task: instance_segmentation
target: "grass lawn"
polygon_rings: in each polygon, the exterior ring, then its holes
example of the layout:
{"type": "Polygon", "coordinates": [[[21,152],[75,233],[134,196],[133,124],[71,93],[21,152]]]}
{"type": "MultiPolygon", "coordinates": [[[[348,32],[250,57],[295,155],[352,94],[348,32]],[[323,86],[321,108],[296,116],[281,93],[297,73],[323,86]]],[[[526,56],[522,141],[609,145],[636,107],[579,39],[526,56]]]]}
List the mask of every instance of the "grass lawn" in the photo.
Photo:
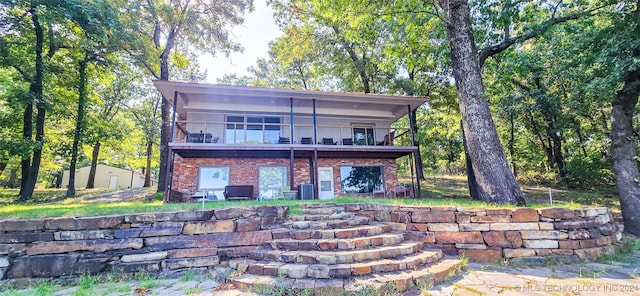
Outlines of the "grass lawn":
{"type": "MultiPolygon", "coordinates": [[[[26,203],[20,203],[16,202],[18,191],[13,189],[0,189],[0,219],[19,219],[53,217],[72,217],[127,214],[151,212],[195,210],[202,208],[202,203],[163,204],[158,198],[150,201],[144,198],[124,201],[106,202],[96,202],[95,195],[106,192],[106,189],[78,190],[78,197],[64,199],[65,189],[55,189],[37,190],[32,200],[26,203]]],[[[394,199],[341,197],[331,200],[331,202],[342,203],[373,202],[388,204],[438,206],[483,207],[512,207],[495,205],[469,200],[465,176],[431,176],[421,183],[421,199],[404,198],[394,199]]],[[[614,192],[604,190],[582,191],[556,189],[551,189],[555,206],[577,208],[587,206],[606,206],[611,208],[614,213],[619,211],[619,204],[614,192]]],[[[219,207],[261,205],[288,205],[290,215],[296,215],[301,214],[299,205],[303,203],[316,202],[325,202],[317,200],[279,200],[275,201],[259,201],[207,202],[203,205],[209,209],[219,207]]],[[[549,195],[548,188],[533,186],[520,186],[525,193],[529,207],[544,207],[549,206],[549,195]]],[[[152,188],[147,194],[153,194],[152,188]]]]}

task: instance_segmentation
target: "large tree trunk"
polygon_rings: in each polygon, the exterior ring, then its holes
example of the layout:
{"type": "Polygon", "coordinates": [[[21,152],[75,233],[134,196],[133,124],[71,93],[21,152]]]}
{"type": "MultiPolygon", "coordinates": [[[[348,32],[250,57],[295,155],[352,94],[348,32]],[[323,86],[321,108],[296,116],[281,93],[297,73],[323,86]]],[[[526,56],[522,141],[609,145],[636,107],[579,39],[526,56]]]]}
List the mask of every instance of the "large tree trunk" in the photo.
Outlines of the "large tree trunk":
{"type": "Polygon", "coordinates": [[[447,20],[446,24],[454,76],[457,90],[462,118],[463,128],[466,137],[469,154],[478,186],[478,191],[481,199],[486,202],[524,205],[525,203],[522,193],[508,165],[505,153],[492,119],[484,88],[479,61],[471,26],[469,6],[466,0],[440,0],[441,5],[445,11],[447,20]]]}
{"type": "Polygon", "coordinates": [[[640,192],[640,180],[637,163],[636,138],[633,128],[633,118],[634,112],[640,93],[640,69],[629,74],[622,89],[617,94],[617,98],[612,102],[611,123],[611,149],[613,156],[613,168],[620,200],[625,232],[640,236],[640,192]]]}
{"type": "Polygon", "coordinates": [[[76,127],[74,133],[74,137],[71,152],[71,158],[69,172],[69,181],[66,194],[66,197],[72,197],[76,195],[75,186],[75,175],[80,139],[84,124],[84,109],[86,93],[86,72],[87,62],[86,59],[79,63],[79,72],[78,103],[76,127]]]}
{"type": "MultiPolygon", "coordinates": [[[[30,85],[30,92],[37,103],[36,128],[35,145],[32,160],[27,157],[23,157],[22,162],[22,177],[20,191],[20,201],[27,201],[33,194],[37,180],[41,159],[44,136],[45,107],[42,101],[43,97],[43,75],[44,71],[43,56],[44,33],[37,12],[35,5],[29,10],[32,20],[36,39],[35,54],[35,75],[30,85]]],[[[25,108],[24,117],[23,136],[25,140],[31,140],[32,132],[32,117],[34,102],[30,101],[25,108]]]]}
{"type": "MultiPolygon", "coordinates": [[[[167,167],[169,159],[168,150],[168,144],[169,142],[171,125],[170,116],[172,108],[172,104],[169,104],[167,99],[174,99],[161,97],[161,135],[159,151],[160,153],[160,163],[157,192],[163,192],[167,185],[168,180],[166,179],[167,171],[167,167]]],[[[160,67],[161,65],[160,80],[169,80],[169,72],[168,51],[166,49],[161,58],[160,67]]]]}
{"type": "MultiPolygon", "coordinates": [[[[26,194],[27,182],[30,171],[31,163],[31,155],[23,155],[21,161],[21,177],[20,190],[19,194],[20,196],[20,200],[25,201],[29,199],[31,196],[26,194]]],[[[29,101],[25,107],[25,110],[23,114],[23,139],[28,141],[32,141],[33,125],[33,102],[29,101]]],[[[34,87],[30,87],[31,90],[34,87]]]]}
{"type": "Polygon", "coordinates": [[[471,158],[469,154],[469,150],[467,144],[466,136],[464,130],[462,126],[462,120],[461,125],[463,145],[465,156],[466,172],[467,176],[467,180],[470,196],[472,200],[481,200],[481,196],[479,192],[479,186],[477,183],[473,169],[473,165],[471,161],[471,158]]]}
{"type": "Polygon", "coordinates": [[[99,154],[101,143],[97,140],[93,147],[92,156],[92,160],[86,187],[87,189],[91,189],[95,187],[95,181],[97,166],[97,162],[99,154]]]}

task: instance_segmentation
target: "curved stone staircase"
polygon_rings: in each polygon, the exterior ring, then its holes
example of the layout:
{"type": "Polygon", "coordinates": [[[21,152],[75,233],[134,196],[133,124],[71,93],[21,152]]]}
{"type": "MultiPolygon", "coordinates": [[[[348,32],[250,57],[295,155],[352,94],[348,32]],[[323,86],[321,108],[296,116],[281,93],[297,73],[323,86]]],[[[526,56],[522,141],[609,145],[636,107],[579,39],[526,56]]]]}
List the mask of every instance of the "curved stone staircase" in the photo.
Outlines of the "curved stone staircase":
{"type": "Polygon", "coordinates": [[[373,222],[367,217],[359,217],[345,210],[342,205],[322,203],[302,205],[303,216],[293,217],[291,221],[284,223],[282,228],[272,230],[273,239],[265,243],[261,249],[253,251],[247,259],[230,260],[230,266],[243,273],[231,279],[236,287],[245,289],[271,287],[313,292],[317,295],[353,294],[366,289],[404,291],[416,286],[426,287],[439,283],[460,270],[462,263],[460,259],[443,257],[442,251],[437,249],[423,249],[422,242],[406,241],[403,232],[394,232],[389,224],[373,222]]]}

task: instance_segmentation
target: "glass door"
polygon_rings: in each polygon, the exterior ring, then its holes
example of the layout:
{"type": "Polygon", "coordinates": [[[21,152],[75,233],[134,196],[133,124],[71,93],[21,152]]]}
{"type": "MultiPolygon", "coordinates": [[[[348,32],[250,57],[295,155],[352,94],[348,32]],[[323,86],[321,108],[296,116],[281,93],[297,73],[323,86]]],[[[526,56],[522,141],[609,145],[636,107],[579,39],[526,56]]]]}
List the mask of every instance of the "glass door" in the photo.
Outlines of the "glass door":
{"type": "Polygon", "coordinates": [[[334,190],[333,173],[333,169],[330,167],[318,167],[318,182],[319,186],[318,195],[319,199],[330,199],[334,198],[334,190]]]}

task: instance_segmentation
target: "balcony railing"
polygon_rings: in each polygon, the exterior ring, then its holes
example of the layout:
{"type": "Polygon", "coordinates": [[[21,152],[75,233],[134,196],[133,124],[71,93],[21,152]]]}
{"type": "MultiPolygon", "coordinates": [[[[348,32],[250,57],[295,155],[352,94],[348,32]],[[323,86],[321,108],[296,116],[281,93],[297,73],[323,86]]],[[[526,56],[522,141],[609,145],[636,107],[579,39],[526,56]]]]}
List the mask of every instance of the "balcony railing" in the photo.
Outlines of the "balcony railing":
{"type": "Polygon", "coordinates": [[[313,124],[293,124],[293,130],[290,124],[282,123],[219,122],[204,121],[176,121],[172,143],[216,144],[229,145],[261,145],[270,144],[307,145],[380,146],[412,146],[410,129],[406,128],[378,128],[366,125],[337,126],[331,125],[316,125],[315,130],[313,124]]]}

